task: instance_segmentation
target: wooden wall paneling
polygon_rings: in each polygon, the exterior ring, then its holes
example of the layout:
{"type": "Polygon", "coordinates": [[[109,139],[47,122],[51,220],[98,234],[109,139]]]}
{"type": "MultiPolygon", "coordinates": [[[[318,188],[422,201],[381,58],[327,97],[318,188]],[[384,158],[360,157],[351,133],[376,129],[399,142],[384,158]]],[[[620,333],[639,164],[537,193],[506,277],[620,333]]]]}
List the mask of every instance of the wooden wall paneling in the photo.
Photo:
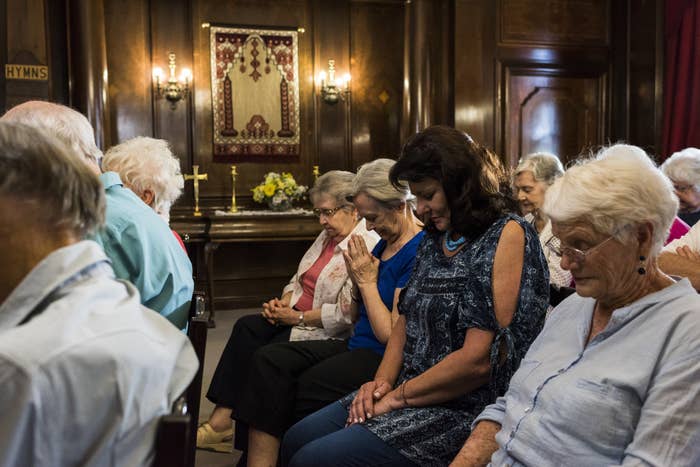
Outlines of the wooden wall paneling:
{"type": "Polygon", "coordinates": [[[602,143],[603,129],[602,120],[605,114],[604,103],[605,75],[594,77],[578,77],[568,76],[561,70],[549,70],[507,67],[505,71],[505,84],[507,88],[506,111],[504,117],[506,124],[505,146],[507,158],[511,165],[515,165],[520,157],[536,151],[547,151],[558,155],[564,163],[576,158],[582,150],[602,143]]]}
{"type": "Polygon", "coordinates": [[[608,134],[612,141],[628,141],[630,132],[629,128],[630,80],[629,60],[630,56],[630,4],[628,0],[613,2],[611,8],[611,56],[609,65],[611,77],[611,88],[609,105],[611,112],[611,120],[608,134]]]}
{"type": "MultiPolygon", "coordinates": [[[[150,0],[150,61],[153,67],[160,67],[165,75],[169,74],[168,63],[168,55],[171,51],[176,54],[176,76],[180,76],[183,68],[193,69],[190,10],[190,0],[178,0],[178,7],[174,7],[173,2],[165,0],[150,0]]],[[[168,141],[174,154],[179,158],[183,173],[191,173],[191,155],[192,135],[191,130],[192,102],[189,98],[179,101],[173,110],[165,98],[158,98],[153,90],[153,133],[156,138],[164,139],[168,141]]],[[[193,183],[185,183],[185,195],[179,200],[178,204],[193,205],[193,183]]],[[[206,172],[207,168],[205,163],[200,169],[200,173],[206,172]]],[[[200,194],[206,185],[205,181],[200,187],[200,194]]],[[[195,76],[193,87],[199,86],[195,76]]]]}
{"type": "MultiPolygon", "coordinates": [[[[215,23],[253,26],[302,27],[306,32],[299,35],[300,112],[301,142],[301,156],[292,162],[241,162],[236,164],[238,169],[237,186],[237,201],[240,208],[261,208],[252,202],[251,189],[261,181],[265,173],[272,171],[291,171],[299,183],[309,185],[313,179],[311,167],[314,163],[315,143],[313,88],[313,18],[311,0],[237,0],[223,3],[215,0],[192,0],[192,12],[191,19],[193,55],[193,70],[195,87],[193,96],[194,126],[193,162],[209,173],[209,180],[200,185],[200,204],[205,208],[227,208],[230,203],[231,189],[230,164],[212,163],[212,118],[209,45],[209,29],[202,23],[215,23]]],[[[191,193],[188,197],[191,206],[192,200],[191,193]]]]}
{"type": "Polygon", "coordinates": [[[450,0],[414,0],[406,4],[404,36],[404,105],[402,115],[402,125],[401,132],[403,141],[413,134],[431,125],[438,124],[454,125],[454,95],[452,90],[454,78],[453,40],[454,36],[452,16],[454,12],[450,0]]]}
{"type": "Polygon", "coordinates": [[[500,0],[500,33],[499,38],[501,44],[533,44],[563,46],[606,46],[608,42],[608,10],[611,0],[500,0]]]}
{"type": "Polygon", "coordinates": [[[454,82],[455,127],[470,134],[475,140],[492,148],[496,147],[494,107],[496,100],[495,74],[496,52],[495,42],[496,36],[496,12],[495,3],[491,0],[456,0],[454,20],[455,39],[454,56],[455,77],[454,82]]]}
{"type": "Polygon", "coordinates": [[[264,301],[277,297],[281,297],[283,287],[287,284],[294,273],[302,256],[310,246],[311,242],[249,242],[244,245],[232,244],[222,244],[216,253],[217,257],[214,270],[216,296],[214,305],[219,309],[226,309],[261,306],[264,301]]]}
{"type": "MultiPolygon", "coordinates": [[[[338,0],[331,2],[323,0],[314,0],[313,4],[314,32],[314,77],[322,70],[327,70],[329,58],[335,60],[335,66],[339,76],[351,71],[350,58],[350,6],[348,0],[338,0]]],[[[325,103],[318,92],[316,96],[317,100],[318,125],[317,130],[318,157],[321,173],[334,169],[347,170],[352,168],[352,151],[350,135],[352,134],[350,116],[352,111],[353,99],[352,94],[348,100],[332,105],[325,103]]],[[[358,88],[352,82],[351,88],[358,88]]]]}
{"type": "Polygon", "coordinates": [[[352,109],[352,168],[355,169],[364,163],[380,157],[397,158],[401,148],[400,131],[403,91],[403,69],[404,6],[403,2],[353,2],[350,8],[351,37],[352,109]]]}
{"type": "Polygon", "coordinates": [[[105,29],[104,5],[102,0],[68,0],[68,46],[70,88],[69,86],[70,105],[85,115],[93,128],[97,145],[104,150],[110,146],[110,134],[108,90],[108,76],[105,29]]]}
{"type": "Polygon", "coordinates": [[[150,34],[150,14],[149,3],[138,0],[105,0],[105,31],[107,47],[107,59],[109,72],[110,130],[113,145],[120,143],[137,136],[153,136],[152,78],[150,34]]]}
{"type": "Polygon", "coordinates": [[[628,0],[630,7],[629,79],[629,105],[627,109],[629,116],[629,133],[628,140],[633,144],[640,146],[652,154],[656,153],[661,148],[656,144],[661,132],[661,115],[662,107],[657,105],[657,88],[661,88],[661,74],[658,70],[663,68],[663,62],[657,59],[657,49],[662,49],[663,45],[657,43],[657,37],[654,32],[661,29],[662,16],[657,15],[658,4],[664,3],[659,0],[628,0]]]}
{"type": "MultiPolygon", "coordinates": [[[[6,0],[4,12],[5,16],[2,24],[6,26],[6,59],[2,63],[36,65],[48,65],[48,49],[46,32],[44,0],[6,0]]],[[[49,81],[9,80],[4,80],[5,107],[8,109],[22,102],[35,99],[47,100],[49,96],[49,81]]],[[[5,71],[3,66],[2,73],[4,77],[5,71]]]]}
{"type": "MultiPolygon", "coordinates": [[[[53,102],[65,104],[69,102],[68,48],[67,11],[67,0],[51,0],[45,2],[45,20],[47,27],[47,33],[49,49],[48,53],[49,79],[49,99],[53,102]]],[[[1,19],[0,24],[4,24],[1,19]]]]}

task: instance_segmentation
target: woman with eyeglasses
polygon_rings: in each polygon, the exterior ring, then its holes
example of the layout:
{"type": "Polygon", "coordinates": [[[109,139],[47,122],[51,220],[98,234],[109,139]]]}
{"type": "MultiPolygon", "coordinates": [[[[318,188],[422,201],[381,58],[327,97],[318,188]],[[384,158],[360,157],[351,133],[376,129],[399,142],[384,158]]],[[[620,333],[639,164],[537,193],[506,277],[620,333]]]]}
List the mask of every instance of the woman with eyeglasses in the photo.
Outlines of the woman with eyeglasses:
{"type": "Polygon", "coordinates": [[[389,171],[395,162],[388,159],[377,159],[360,167],[353,182],[351,192],[352,200],[360,215],[365,219],[367,228],[377,233],[382,238],[373,249],[368,247],[360,236],[352,235],[343,256],[353,285],[353,315],[357,317],[351,337],[347,340],[321,340],[270,344],[259,349],[253,355],[246,385],[237,399],[233,412],[238,428],[243,421],[250,426],[247,454],[248,465],[276,465],[281,436],[293,423],[356,389],[364,382],[371,378],[377,369],[393,327],[398,319],[397,305],[399,293],[408,280],[412,272],[418,246],[423,236],[423,226],[413,214],[413,197],[406,183],[393,186],[389,181],[389,171]]]}
{"type": "Polygon", "coordinates": [[[410,466],[445,465],[455,456],[470,433],[470,423],[483,408],[505,392],[509,378],[541,328],[548,301],[547,267],[538,237],[531,225],[511,212],[517,207],[499,158],[461,131],[438,125],[419,132],[406,143],[390,177],[392,183],[407,182],[417,201],[417,212],[426,224],[427,232],[418,249],[414,272],[402,291],[398,306],[398,316],[377,372],[359,390],[303,419],[285,434],[281,452],[282,464],[295,466],[318,465],[328,466],[355,465],[410,466]]]}
{"type": "MultiPolygon", "coordinates": [[[[514,172],[513,186],[515,195],[519,203],[520,211],[524,218],[533,225],[537,231],[542,245],[558,246],[559,240],[552,234],[551,223],[542,212],[541,208],[547,189],[553,184],[556,179],[564,174],[564,169],[558,157],[549,153],[539,152],[525,156],[519,163],[514,172]]],[[[553,254],[548,248],[544,248],[544,253],[548,264],[550,276],[550,283],[557,288],[570,286],[572,282],[572,274],[560,267],[560,258],[553,254]]]]}
{"type": "MultiPolygon", "coordinates": [[[[336,338],[343,339],[349,336],[354,317],[352,303],[353,284],[348,274],[343,254],[352,238],[372,249],[379,239],[377,234],[366,229],[365,221],[358,216],[357,208],[346,198],[352,194],[353,172],[330,171],[319,177],[308,194],[323,230],[300,261],[297,272],[283,290],[281,298],[274,298],[263,304],[260,314],[245,316],[237,320],[215,371],[206,397],[216,405],[208,420],[197,429],[197,448],[227,452],[231,452],[232,426],[232,407],[246,386],[251,359],[256,349],[274,342],[301,341],[336,338]]],[[[247,444],[244,427],[238,426],[235,444],[244,450],[247,444]]]]}
{"type": "Polygon", "coordinates": [[[573,274],[577,291],[555,309],[511,380],[507,393],[478,415],[471,435],[452,466],[494,465],[533,466],[606,466],[617,465],[672,466],[700,466],[700,399],[697,388],[700,374],[700,298],[687,279],[676,281],[659,270],[657,260],[679,204],[669,180],[659,172],[644,151],[634,146],[616,145],[603,150],[594,158],[571,168],[548,189],[542,209],[552,221],[553,232],[560,240],[561,265],[573,274]]]}

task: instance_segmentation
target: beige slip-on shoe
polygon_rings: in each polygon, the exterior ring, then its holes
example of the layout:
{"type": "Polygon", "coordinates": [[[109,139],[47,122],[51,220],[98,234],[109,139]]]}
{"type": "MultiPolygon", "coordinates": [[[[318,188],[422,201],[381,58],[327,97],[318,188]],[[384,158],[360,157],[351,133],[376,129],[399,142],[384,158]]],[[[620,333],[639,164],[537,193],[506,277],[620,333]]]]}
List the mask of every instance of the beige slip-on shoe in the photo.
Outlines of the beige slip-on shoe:
{"type": "Polygon", "coordinates": [[[210,450],[218,452],[231,452],[232,448],[233,428],[220,432],[218,432],[213,429],[209,423],[205,422],[198,427],[196,447],[199,449],[210,450]]]}

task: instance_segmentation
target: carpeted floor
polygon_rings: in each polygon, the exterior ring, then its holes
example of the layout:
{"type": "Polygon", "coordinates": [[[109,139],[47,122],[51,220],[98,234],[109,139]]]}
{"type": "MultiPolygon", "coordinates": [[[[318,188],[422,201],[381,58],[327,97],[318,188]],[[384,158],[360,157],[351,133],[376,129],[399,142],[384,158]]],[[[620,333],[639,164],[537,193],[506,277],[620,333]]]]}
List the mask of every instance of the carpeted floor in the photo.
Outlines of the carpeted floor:
{"type": "MultiPolygon", "coordinates": [[[[216,328],[209,329],[205,356],[200,414],[199,419],[200,423],[206,421],[214,406],[205,396],[220,356],[230,335],[233,325],[238,318],[247,314],[257,313],[260,309],[242,309],[238,310],[229,310],[217,311],[216,320],[216,328]]],[[[240,451],[234,451],[229,454],[197,450],[196,457],[196,467],[234,467],[240,458],[240,451]]]]}

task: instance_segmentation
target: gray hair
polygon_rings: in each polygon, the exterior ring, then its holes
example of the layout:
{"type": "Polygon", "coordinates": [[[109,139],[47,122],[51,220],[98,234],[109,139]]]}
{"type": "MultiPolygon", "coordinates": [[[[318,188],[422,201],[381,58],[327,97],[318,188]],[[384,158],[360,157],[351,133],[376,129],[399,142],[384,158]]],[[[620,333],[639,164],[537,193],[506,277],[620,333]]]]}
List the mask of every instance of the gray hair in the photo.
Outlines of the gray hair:
{"type": "Polygon", "coordinates": [[[352,183],[355,176],[352,172],[333,170],[322,174],[316,181],[313,186],[309,191],[309,197],[312,203],[321,196],[327,196],[333,198],[336,203],[336,207],[345,206],[350,206],[351,204],[347,199],[352,193],[352,183]]]}
{"type": "Polygon", "coordinates": [[[564,169],[559,159],[556,155],[546,152],[537,152],[528,155],[521,159],[514,172],[515,177],[526,171],[531,171],[533,175],[534,180],[538,182],[543,182],[548,185],[552,185],[557,178],[561,177],[564,173],[564,169]]]}
{"type": "Polygon", "coordinates": [[[407,182],[403,181],[399,181],[398,186],[394,186],[389,180],[389,173],[396,161],[386,158],[380,158],[362,165],[358,170],[352,184],[352,197],[361,192],[388,208],[395,208],[405,203],[413,207],[415,198],[412,194],[407,182]]]}
{"type": "Polygon", "coordinates": [[[663,173],[673,181],[678,182],[686,182],[693,185],[696,191],[700,191],[700,149],[692,147],[676,152],[669,157],[660,167],[663,173]]]}
{"type": "Polygon", "coordinates": [[[564,223],[579,221],[589,222],[596,231],[613,236],[621,242],[629,242],[633,236],[632,228],[646,222],[653,224],[653,235],[650,256],[656,256],[660,251],[667,237],[678,207],[678,200],[669,179],[662,174],[644,151],[638,147],[624,144],[617,144],[601,150],[594,158],[582,161],[577,165],[572,167],[547,190],[542,210],[554,221],[564,223]]]}
{"type": "Polygon", "coordinates": [[[75,157],[64,143],[35,128],[25,125],[0,121],[0,197],[12,197],[29,202],[36,206],[37,211],[36,216],[55,230],[68,231],[81,238],[94,232],[103,225],[105,216],[105,200],[104,189],[98,177],[81,161],[75,157]]]}
{"type": "Polygon", "coordinates": [[[103,170],[117,172],[125,185],[140,196],[147,190],[151,190],[154,194],[154,210],[163,217],[167,217],[170,207],[182,193],[184,182],[181,172],[179,160],[174,157],[167,141],[146,137],[136,137],[111,148],[105,153],[102,164],[103,170]]]}
{"type": "Polygon", "coordinates": [[[77,154],[81,156],[90,163],[99,167],[99,162],[103,154],[96,145],[93,130],[87,118],[75,110],[65,106],[58,104],[41,101],[29,101],[14,107],[5,113],[1,121],[18,123],[45,130],[62,141],[77,154]]]}

